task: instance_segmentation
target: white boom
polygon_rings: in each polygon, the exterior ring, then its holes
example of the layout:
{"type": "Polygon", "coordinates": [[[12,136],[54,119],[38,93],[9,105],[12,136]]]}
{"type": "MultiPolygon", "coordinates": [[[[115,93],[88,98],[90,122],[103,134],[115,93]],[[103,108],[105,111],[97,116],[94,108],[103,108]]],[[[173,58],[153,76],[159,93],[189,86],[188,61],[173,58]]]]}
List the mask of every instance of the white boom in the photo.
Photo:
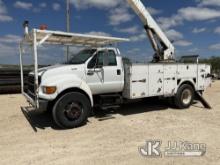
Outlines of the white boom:
{"type": "Polygon", "coordinates": [[[152,17],[149,12],[140,0],[127,0],[128,3],[135,12],[140,18],[144,25],[144,27],[146,31],[153,48],[155,51],[154,60],[155,62],[166,61],[171,61],[175,60],[174,54],[175,50],[175,49],[173,45],[161,29],[156,22],[152,17]]]}

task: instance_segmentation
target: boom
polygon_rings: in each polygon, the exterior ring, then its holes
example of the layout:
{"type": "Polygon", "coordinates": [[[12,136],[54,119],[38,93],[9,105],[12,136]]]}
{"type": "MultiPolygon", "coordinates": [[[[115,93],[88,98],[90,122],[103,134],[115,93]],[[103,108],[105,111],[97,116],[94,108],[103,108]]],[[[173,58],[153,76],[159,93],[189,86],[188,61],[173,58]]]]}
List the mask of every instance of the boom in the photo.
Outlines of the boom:
{"type": "Polygon", "coordinates": [[[148,11],[140,0],[127,0],[128,3],[139,17],[144,25],[144,27],[147,33],[148,37],[155,52],[154,58],[154,62],[169,61],[174,61],[175,59],[174,55],[175,49],[173,45],[161,29],[156,22],[152,17],[148,11]]]}

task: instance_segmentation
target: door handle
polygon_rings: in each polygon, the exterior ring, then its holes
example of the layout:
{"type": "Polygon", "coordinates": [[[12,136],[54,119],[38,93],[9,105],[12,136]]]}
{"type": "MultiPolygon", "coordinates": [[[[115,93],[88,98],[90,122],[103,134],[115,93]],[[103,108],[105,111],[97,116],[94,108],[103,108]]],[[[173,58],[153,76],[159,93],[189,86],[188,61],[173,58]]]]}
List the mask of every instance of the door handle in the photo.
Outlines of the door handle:
{"type": "Polygon", "coordinates": [[[117,69],[117,75],[121,75],[121,70],[119,69],[117,69]]]}
{"type": "Polygon", "coordinates": [[[101,68],[97,68],[93,71],[96,72],[102,72],[104,70],[101,68]]]}

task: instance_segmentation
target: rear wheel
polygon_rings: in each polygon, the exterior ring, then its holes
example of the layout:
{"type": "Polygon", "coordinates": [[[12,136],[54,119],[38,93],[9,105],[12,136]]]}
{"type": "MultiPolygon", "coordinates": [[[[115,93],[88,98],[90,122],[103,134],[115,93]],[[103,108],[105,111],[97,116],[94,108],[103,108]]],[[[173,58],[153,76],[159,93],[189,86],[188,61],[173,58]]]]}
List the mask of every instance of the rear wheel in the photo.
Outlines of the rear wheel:
{"type": "Polygon", "coordinates": [[[59,99],[58,100],[55,104],[52,111],[53,117],[54,120],[57,125],[63,128],[73,128],[81,126],[86,123],[88,117],[90,113],[91,107],[89,99],[84,95],[80,93],[76,92],[72,92],[64,95],[59,99]]]}
{"type": "Polygon", "coordinates": [[[178,108],[183,109],[189,108],[191,105],[194,99],[194,90],[191,85],[185,84],[183,85],[179,88],[177,93],[174,99],[175,100],[175,104],[178,108]]]}

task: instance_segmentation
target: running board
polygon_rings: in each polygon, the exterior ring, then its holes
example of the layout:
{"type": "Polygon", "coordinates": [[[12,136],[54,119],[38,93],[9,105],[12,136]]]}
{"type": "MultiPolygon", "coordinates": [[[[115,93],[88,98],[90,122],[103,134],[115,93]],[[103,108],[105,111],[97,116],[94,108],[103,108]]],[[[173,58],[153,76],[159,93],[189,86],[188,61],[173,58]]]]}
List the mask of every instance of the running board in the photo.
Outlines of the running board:
{"type": "Polygon", "coordinates": [[[196,93],[196,95],[197,99],[202,103],[204,107],[208,109],[212,109],[212,107],[210,105],[201,94],[198,90],[196,93]]]}

